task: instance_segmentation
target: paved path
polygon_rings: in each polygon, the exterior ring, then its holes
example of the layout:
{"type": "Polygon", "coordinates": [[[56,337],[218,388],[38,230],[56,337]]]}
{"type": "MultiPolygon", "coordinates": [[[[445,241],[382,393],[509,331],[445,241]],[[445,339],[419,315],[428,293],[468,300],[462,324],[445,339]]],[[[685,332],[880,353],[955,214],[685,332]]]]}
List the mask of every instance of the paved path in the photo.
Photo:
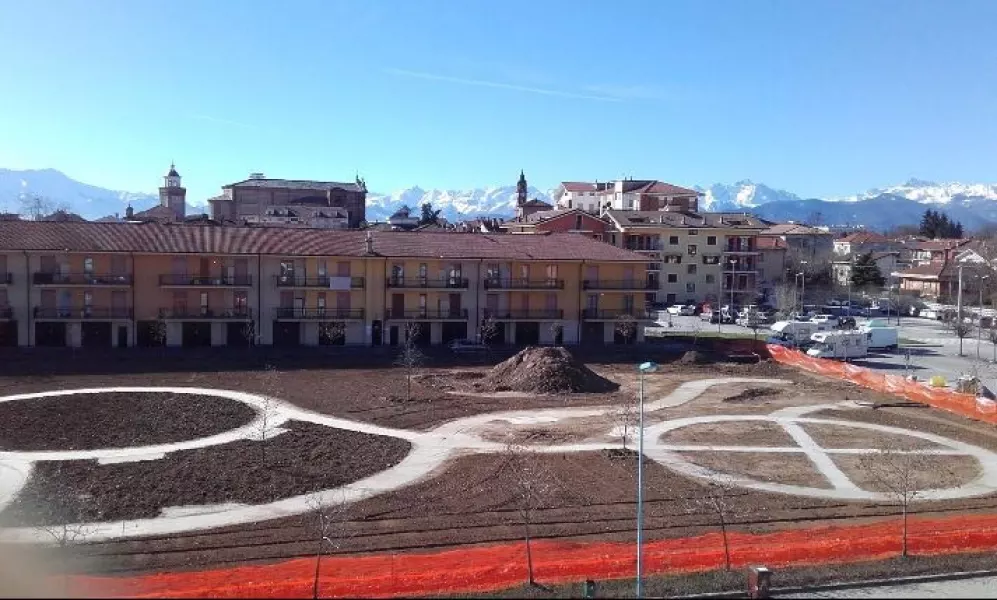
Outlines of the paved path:
{"type": "MultiPolygon", "coordinates": [[[[110,392],[153,392],[217,396],[245,403],[258,412],[252,423],[221,434],[172,444],[76,451],[26,452],[0,452],[0,508],[14,496],[26,480],[33,462],[87,458],[105,462],[151,461],[172,452],[227,443],[241,439],[259,439],[263,415],[267,415],[267,438],[280,433],[288,420],[306,421],[334,428],[405,439],[413,445],[407,456],[398,464],[365,479],[330,490],[314,492],[259,505],[230,504],[209,506],[165,507],[157,518],[86,524],[87,539],[92,541],[151,535],[163,535],[261,521],[296,515],[312,510],[315,502],[352,502],[405,487],[430,476],[458,453],[502,453],[507,445],[482,438],[486,430],[504,422],[507,429],[553,423],[568,419],[603,417],[618,408],[613,406],[538,409],[494,412],[453,420],[426,432],[397,429],[320,414],[278,400],[237,391],[187,387],[116,387],[70,390],[3,397],[0,401],[28,401],[39,397],[110,392]]],[[[792,432],[802,423],[826,423],[910,436],[933,442],[937,447],[913,452],[974,456],[982,466],[978,478],[961,486],[926,491],[926,498],[948,498],[980,495],[997,492],[997,455],[981,448],[930,434],[865,423],[807,418],[809,412],[843,405],[814,405],[782,409],[770,415],[714,415],[668,420],[654,419],[655,412],[691,401],[713,386],[745,383],[777,385],[791,383],[785,380],[750,378],[719,378],[685,382],[665,397],[645,404],[650,417],[644,435],[646,455],[671,469],[695,477],[728,479],[743,487],[821,498],[878,499],[883,495],[856,488],[827,455],[837,453],[866,454],[880,451],[874,448],[822,449],[801,429],[795,434],[796,447],[772,448],[737,445],[669,444],[661,441],[662,434],[678,428],[725,421],[771,421],[792,432]],[[810,457],[815,469],[833,484],[831,489],[787,485],[720,473],[689,463],[683,452],[797,452],[810,457]]],[[[607,441],[608,426],[602,418],[587,439],[577,443],[553,445],[526,445],[528,449],[546,453],[581,452],[619,447],[620,441],[607,441]]],[[[0,529],[0,540],[19,542],[47,541],[45,532],[28,527],[0,529]]]]}
{"type": "Polygon", "coordinates": [[[882,586],[795,594],[784,596],[772,596],[780,598],[850,598],[854,599],[869,598],[983,598],[993,599],[997,597],[997,577],[980,577],[982,578],[904,584],[893,586],[882,586]]]}

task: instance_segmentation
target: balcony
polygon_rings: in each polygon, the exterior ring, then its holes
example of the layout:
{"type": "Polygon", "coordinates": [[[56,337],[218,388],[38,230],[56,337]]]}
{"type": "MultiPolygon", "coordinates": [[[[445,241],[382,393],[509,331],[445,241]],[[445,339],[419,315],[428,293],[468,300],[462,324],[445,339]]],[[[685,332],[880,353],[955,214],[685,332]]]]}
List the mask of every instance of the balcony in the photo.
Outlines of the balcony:
{"type": "Polygon", "coordinates": [[[512,291],[523,290],[560,290],[564,288],[564,279],[544,279],[534,280],[523,278],[491,278],[484,280],[484,289],[499,289],[512,291]]]}
{"type": "Polygon", "coordinates": [[[365,286],[365,277],[331,276],[300,277],[289,275],[278,275],[274,277],[275,286],[279,288],[311,288],[334,289],[346,289],[338,284],[341,279],[350,279],[349,289],[363,289],[365,286]],[[332,287],[331,283],[337,283],[336,287],[332,287]]]}
{"type": "Polygon", "coordinates": [[[332,308],[275,308],[273,312],[275,320],[313,320],[326,321],[349,320],[364,320],[364,309],[332,308]]]}
{"type": "Polygon", "coordinates": [[[92,306],[78,307],[49,307],[35,306],[33,312],[33,318],[37,320],[123,320],[132,318],[132,309],[124,307],[96,307],[92,306]]]}
{"type": "Polygon", "coordinates": [[[0,272],[0,285],[8,285],[13,283],[13,278],[12,273],[8,272],[0,272]]]}
{"type": "Polygon", "coordinates": [[[35,272],[32,277],[32,284],[38,286],[94,286],[127,287],[132,285],[132,276],[124,274],[65,273],[35,272]]]}
{"type": "Polygon", "coordinates": [[[485,309],[484,314],[484,318],[499,321],[529,321],[533,320],[538,321],[559,320],[563,318],[563,310],[559,309],[535,309],[501,310],[493,310],[485,309]]]}
{"type": "Polygon", "coordinates": [[[0,321],[13,320],[13,309],[8,306],[0,307],[0,321]]]}
{"type": "Polygon", "coordinates": [[[637,244],[629,243],[624,246],[625,249],[635,252],[661,252],[664,247],[661,243],[641,244],[637,244]]]}
{"type": "Polygon", "coordinates": [[[583,309],[581,312],[581,319],[589,321],[610,320],[616,320],[620,318],[629,316],[637,320],[656,320],[657,316],[657,311],[650,311],[642,309],[634,309],[629,311],[622,309],[583,309]]]}
{"type": "Polygon", "coordinates": [[[756,248],[751,245],[728,245],[723,248],[723,254],[757,255],[761,253],[756,248]]]}
{"type": "Polygon", "coordinates": [[[460,277],[452,277],[440,279],[420,278],[399,278],[391,277],[386,279],[386,287],[396,289],[467,289],[469,286],[469,279],[460,277]]]}
{"type": "Polygon", "coordinates": [[[159,285],[165,287],[252,287],[252,277],[247,275],[223,276],[194,276],[182,274],[165,274],[159,276],[159,285]]]}
{"type": "Polygon", "coordinates": [[[468,311],[464,309],[443,311],[418,309],[397,311],[389,308],[386,312],[386,319],[393,320],[428,321],[436,320],[445,321],[445,320],[458,321],[467,320],[468,316],[468,311]]]}
{"type": "Polygon", "coordinates": [[[200,308],[174,307],[172,308],[163,308],[159,309],[159,318],[166,320],[219,320],[242,321],[252,319],[252,309],[244,308],[214,309],[200,308]]]}
{"type": "Polygon", "coordinates": [[[645,280],[583,280],[583,290],[633,291],[639,291],[656,290],[657,286],[652,286],[651,283],[645,280]]]}

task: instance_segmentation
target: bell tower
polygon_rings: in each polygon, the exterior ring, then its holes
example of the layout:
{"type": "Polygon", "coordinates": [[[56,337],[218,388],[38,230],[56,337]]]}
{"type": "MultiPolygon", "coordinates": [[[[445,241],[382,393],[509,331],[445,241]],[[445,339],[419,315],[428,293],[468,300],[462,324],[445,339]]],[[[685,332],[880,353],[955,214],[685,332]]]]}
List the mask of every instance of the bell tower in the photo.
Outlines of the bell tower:
{"type": "Polygon", "coordinates": [[[163,186],[159,188],[160,205],[172,211],[176,220],[181,221],[185,220],[185,213],[186,207],[185,203],[186,193],[186,188],[182,187],[181,177],[175,168],[175,164],[171,163],[170,171],[164,177],[163,186]]]}
{"type": "Polygon", "coordinates": [[[521,206],[526,203],[527,199],[528,192],[528,188],[527,183],[524,172],[521,170],[520,178],[517,183],[517,206],[521,206]]]}

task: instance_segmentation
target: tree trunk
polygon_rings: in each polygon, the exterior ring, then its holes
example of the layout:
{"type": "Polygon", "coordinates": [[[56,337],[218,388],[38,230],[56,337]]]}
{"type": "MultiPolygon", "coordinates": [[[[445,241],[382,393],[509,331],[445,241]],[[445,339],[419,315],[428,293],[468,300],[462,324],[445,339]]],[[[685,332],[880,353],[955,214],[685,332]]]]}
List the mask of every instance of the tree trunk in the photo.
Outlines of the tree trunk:
{"type": "Polygon", "coordinates": [[[411,379],[412,375],[411,372],[411,368],[409,368],[406,377],[406,386],[407,384],[406,393],[406,400],[409,401],[411,400],[411,379]]]}
{"type": "Polygon", "coordinates": [[[316,563],[314,575],[313,588],[313,595],[312,593],[313,600],[317,600],[319,597],[320,569],[322,554],[322,545],[320,540],[316,558],[316,563]]]}
{"type": "Polygon", "coordinates": [[[906,501],[902,503],[902,550],[901,554],[902,558],[906,558],[908,553],[907,543],[908,531],[907,504],[906,501]]]}
{"type": "Polygon", "coordinates": [[[533,565],[531,547],[530,524],[528,515],[524,520],[525,538],[528,573],[528,583],[531,587],[535,584],[533,570],[533,565]]]}
{"type": "Polygon", "coordinates": [[[725,570],[731,570],[731,561],[728,537],[725,519],[723,511],[720,511],[720,522],[723,542],[725,563],[725,570]]]}

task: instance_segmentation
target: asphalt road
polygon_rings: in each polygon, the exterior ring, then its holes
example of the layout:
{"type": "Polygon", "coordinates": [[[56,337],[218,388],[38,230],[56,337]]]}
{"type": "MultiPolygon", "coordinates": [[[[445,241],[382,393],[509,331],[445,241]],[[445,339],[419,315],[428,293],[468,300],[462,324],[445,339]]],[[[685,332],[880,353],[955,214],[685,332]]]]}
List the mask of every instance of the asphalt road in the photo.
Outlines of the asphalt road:
{"type": "Polygon", "coordinates": [[[940,581],[884,586],[871,587],[796,594],[789,596],[772,596],[784,598],[947,598],[997,598],[997,577],[981,577],[970,579],[940,581]]]}

